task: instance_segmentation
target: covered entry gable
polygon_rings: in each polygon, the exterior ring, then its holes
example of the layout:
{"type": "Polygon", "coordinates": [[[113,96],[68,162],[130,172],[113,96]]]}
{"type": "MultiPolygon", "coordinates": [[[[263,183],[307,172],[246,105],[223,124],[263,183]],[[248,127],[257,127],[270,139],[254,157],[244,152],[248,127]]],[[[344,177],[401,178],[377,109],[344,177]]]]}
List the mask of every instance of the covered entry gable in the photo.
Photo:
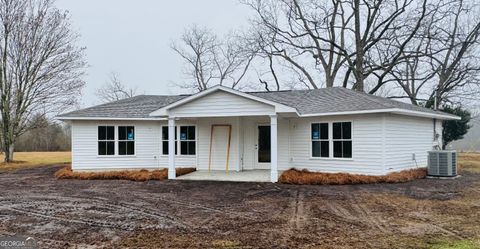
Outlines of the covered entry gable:
{"type": "Polygon", "coordinates": [[[272,115],[279,112],[297,113],[296,109],[285,105],[274,102],[245,93],[221,86],[217,86],[181,100],[151,113],[150,116],[163,116],[186,117],[217,117],[240,116],[249,116],[272,115]]]}

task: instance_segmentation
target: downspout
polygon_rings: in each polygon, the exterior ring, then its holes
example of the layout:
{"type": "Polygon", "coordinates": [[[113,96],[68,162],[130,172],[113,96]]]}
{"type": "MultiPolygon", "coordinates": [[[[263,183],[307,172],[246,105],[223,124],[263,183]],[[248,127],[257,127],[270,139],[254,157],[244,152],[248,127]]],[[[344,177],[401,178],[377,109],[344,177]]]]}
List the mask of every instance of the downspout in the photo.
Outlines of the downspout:
{"type": "MultiPolygon", "coordinates": [[[[433,120],[433,149],[436,150],[440,150],[442,149],[438,140],[439,136],[437,133],[437,120],[435,117],[433,120]]],[[[438,90],[435,91],[434,100],[434,109],[436,112],[438,108],[437,105],[438,105],[437,101],[437,92],[438,90]]]]}
{"type": "Polygon", "coordinates": [[[386,161],[387,153],[387,149],[386,151],[387,146],[386,141],[386,120],[387,118],[385,112],[382,116],[382,132],[381,141],[382,147],[381,151],[382,155],[382,163],[383,173],[384,175],[388,174],[390,170],[387,165],[387,159],[386,161]]]}

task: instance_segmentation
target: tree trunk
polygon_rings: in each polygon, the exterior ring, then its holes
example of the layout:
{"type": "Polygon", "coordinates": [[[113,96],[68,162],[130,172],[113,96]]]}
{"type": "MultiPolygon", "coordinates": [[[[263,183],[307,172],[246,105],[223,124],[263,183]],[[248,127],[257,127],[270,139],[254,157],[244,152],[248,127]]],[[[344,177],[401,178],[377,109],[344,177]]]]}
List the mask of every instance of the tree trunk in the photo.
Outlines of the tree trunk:
{"type": "Polygon", "coordinates": [[[325,79],[326,77],[325,81],[326,79],[326,86],[327,88],[335,86],[334,85],[334,78],[336,78],[328,74],[326,74],[325,79]]]}
{"type": "Polygon", "coordinates": [[[355,69],[354,67],[355,72],[354,74],[356,79],[355,90],[362,92],[364,92],[364,72],[363,68],[364,58],[364,46],[363,41],[361,37],[361,33],[360,6],[360,0],[354,0],[354,7],[355,29],[355,42],[356,52],[355,69]]]}
{"type": "Polygon", "coordinates": [[[5,142],[4,149],[4,153],[5,155],[4,162],[7,163],[13,162],[14,149],[14,145],[13,144],[7,145],[5,142]]]}

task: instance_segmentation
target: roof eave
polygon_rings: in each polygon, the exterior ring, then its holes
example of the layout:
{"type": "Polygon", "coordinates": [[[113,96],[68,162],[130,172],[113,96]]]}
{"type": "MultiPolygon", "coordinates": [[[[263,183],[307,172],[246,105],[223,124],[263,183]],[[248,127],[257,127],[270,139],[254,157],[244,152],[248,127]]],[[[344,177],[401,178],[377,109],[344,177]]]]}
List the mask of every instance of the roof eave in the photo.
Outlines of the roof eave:
{"type": "Polygon", "coordinates": [[[442,120],[461,120],[461,117],[454,115],[444,114],[436,113],[432,113],[417,111],[401,109],[397,109],[399,110],[392,112],[394,113],[404,115],[414,116],[423,117],[434,118],[442,120]]]}
{"type": "Polygon", "coordinates": [[[432,113],[417,111],[408,110],[397,108],[391,108],[387,109],[382,109],[366,110],[352,111],[334,112],[320,113],[302,114],[298,116],[303,117],[311,117],[330,116],[353,115],[367,114],[386,113],[391,113],[403,115],[421,117],[430,118],[434,118],[442,120],[461,120],[461,117],[453,115],[442,114],[432,113]]]}
{"type": "Polygon", "coordinates": [[[166,120],[166,118],[157,117],[141,118],[136,118],[116,117],[68,117],[56,116],[58,117],[54,117],[58,120],[65,121],[80,120],[84,120],[88,121],[89,120],[93,121],[97,120],[106,121],[159,121],[166,120]]]}

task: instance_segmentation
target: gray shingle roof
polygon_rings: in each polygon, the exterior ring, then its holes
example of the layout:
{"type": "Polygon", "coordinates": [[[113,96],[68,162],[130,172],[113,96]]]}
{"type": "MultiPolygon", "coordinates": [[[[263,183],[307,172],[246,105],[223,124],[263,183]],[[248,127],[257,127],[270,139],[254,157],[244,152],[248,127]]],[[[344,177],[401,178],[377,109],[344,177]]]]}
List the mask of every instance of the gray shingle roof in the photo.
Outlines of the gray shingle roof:
{"type": "Polygon", "coordinates": [[[149,118],[150,113],[164,106],[168,105],[189,96],[187,95],[169,96],[151,95],[140,95],[134,97],[108,103],[87,108],[59,115],[60,118],[78,117],[107,118],[149,118]]]}
{"type": "MultiPolygon", "coordinates": [[[[355,91],[340,87],[309,90],[299,90],[272,92],[249,92],[248,94],[295,108],[300,115],[358,111],[377,110],[397,108],[399,109],[423,112],[433,114],[439,114],[453,116],[445,113],[393,100],[355,91]]],[[[166,96],[150,95],[141,95],[135,97],[96,106],[60,115],[60,118],[82,117],[95,118],[150,118],[149,114],[154,111],[189,96],[189,95],[166,96]]]]}
{"type": "Polygon", "coordinates": [[[402,102],[352,90],[341,87],[335,87],[331,88],[327,88],[308,90],[301,90],[274,92],[259,92],[249,93],[255,96],[296,108],[300,114],[313,114],[339,112],[343,112],[388,109],[397,108],[407,110],[425,112],[435,114],[440,114],[445,115],[445,113],[402,102]]]}

